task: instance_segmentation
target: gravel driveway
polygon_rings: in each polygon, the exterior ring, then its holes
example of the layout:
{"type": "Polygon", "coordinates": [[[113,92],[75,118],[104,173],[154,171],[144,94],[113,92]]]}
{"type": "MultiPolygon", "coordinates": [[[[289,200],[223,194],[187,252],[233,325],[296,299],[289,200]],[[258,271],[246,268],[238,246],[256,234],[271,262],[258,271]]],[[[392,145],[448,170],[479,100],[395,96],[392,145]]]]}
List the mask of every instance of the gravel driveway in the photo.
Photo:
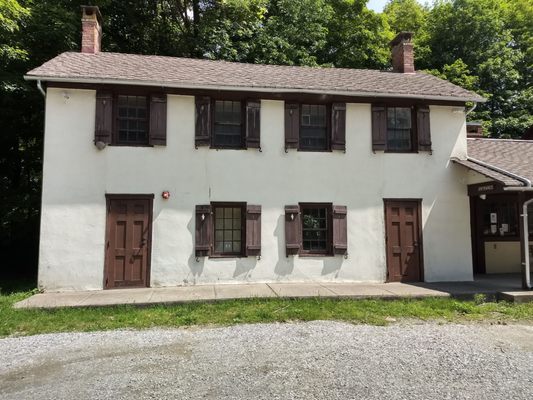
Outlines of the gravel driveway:
{"type": "Polygon", "coordinates": [[[191,328],[187,329],[54,334],[0,340],[0,399],[168,399],[403,399],[533,399],[533,326],[402,324],[380,327],[331,322],[306,323],[242,325],[222,328],[191,328]]]}

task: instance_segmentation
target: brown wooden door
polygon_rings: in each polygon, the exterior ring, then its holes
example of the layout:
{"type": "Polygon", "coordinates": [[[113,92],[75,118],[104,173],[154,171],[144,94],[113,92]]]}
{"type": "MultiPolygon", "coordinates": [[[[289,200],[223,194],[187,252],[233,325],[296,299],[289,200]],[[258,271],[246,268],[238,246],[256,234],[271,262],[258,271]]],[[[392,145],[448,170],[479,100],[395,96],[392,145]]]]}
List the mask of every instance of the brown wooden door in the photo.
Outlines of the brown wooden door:
{"type": "Polygon", "coordinates": [[[148,196],[121,196],[107,195],[107,238],[106,243],[105,288],[136,287],[149,287],[149,275],[151,244],[152,198],[148,196]]]}
{"type": "Polygon", "coordinates": [[[422,280],[422,251],[420,219],[420,202],[416,200],[385,200],[386,237],[387,261],[387,282],[414,282],[422,280]]]}

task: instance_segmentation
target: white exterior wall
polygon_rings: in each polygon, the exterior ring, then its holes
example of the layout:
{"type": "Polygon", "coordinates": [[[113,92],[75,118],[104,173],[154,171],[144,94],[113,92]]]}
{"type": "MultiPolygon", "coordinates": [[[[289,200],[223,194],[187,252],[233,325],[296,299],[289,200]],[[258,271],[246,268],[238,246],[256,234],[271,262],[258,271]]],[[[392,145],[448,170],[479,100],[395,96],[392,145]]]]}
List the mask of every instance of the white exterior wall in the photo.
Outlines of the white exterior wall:
{"type": "Polygon", "coordinates": [[[103,288],[106,193],[154,194],[151,276],[151,286],[169,286],[198,283],[260,281],[384,281],[386,276],[384,213],[383,198],[422,198],[424,276],[426,281],[472,280],[467,171],[449,161],[451,156],[465,157],[466,153],[465,115],[445,106],[432,106],[430,116],[434,153],[404,154],[372,153],[371,148],[371,104],[347,104],[346,152],[284,152],[284,101],[262,100],[261,105],[261,153],[256,150],[216,150],[205,148],[194,149],[194,97],[168,95],[167,147],[107,147],[100,152],[93,144],[94,128],[95,90],[48,89],[46,105],[45,144],[39,277],[39,286],[47,290],[98,289],[103,288]],[[195,204],[207,204],[212,201],[241,201],[262,206],[262,256],[259,261],[254,257],[230,259],[202,259],[196,263],[194,255],[194,232],[195,204]],[[341,256],[309,258],[285,257],[284,206],[299,202],[327,202],[348,207],[348,260],[341,256]],[[165,190],[171,191],[170,200],[162,200],[160,193],[165,190]]]}

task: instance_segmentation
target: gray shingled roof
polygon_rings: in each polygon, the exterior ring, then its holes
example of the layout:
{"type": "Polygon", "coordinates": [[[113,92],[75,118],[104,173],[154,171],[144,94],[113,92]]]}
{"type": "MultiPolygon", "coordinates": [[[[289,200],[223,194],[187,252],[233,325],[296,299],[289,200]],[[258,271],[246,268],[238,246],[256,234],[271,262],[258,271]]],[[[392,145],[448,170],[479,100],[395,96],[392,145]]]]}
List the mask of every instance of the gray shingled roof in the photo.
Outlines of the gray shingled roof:
{"type": "Polygon", "coordinates": [[[27,79],[39,79],[45,81],[114,83],[170,87],[283,92],[296,92],[335,94],[367,97],[399,97],[457,101],[485,101],[482,97],[446,81],[425,73],[406,74],[373,70],[334,68],[318,68],[251,64],[184,58],[113,53],[88,54],[77,52],[66,52],[32,70],[26,75],[27,79]]]}
{"type": "Polygon", "coordinates": [[[533,181],[533,141],[521,140],[489,139],[473,138],[468,140],[468,160],[460,160],[454,159],[453,161],[490,178],[502,183],[507,186],[524,186],[523,182],[510,176],[480,165],[474,161],[477,160],[512,173],[526,179],[533,181]]]}

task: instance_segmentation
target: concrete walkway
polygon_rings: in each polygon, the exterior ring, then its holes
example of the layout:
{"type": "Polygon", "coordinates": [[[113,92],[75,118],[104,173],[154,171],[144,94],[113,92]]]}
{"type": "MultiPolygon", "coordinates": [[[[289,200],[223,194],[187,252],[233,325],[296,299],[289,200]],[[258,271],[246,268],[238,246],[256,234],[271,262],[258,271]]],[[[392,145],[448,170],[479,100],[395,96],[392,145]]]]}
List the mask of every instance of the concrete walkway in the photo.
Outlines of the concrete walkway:
{"type": "Polygon", "coordinates": [[[379,284],[322,282],[318,283],[263,283],[203,285],[157,288],[125,289],[63,292],[48,292],[36,295],[15,304],[15,308],[47,308],[103,306],[131,304],[140,305],[185,303],[199,301],[211,301],[248,298],[306,298],[310,297],[331,298],[380,298],[384,299],[407,298],[440,297],[472,297],[476,294],[480,293],[495,297],[499,292],[510,289],[509,285],[497,284],[493,279],[489,281],[458,282],[448,283],[417,283],[413,284],[399,283],[383,283],[379,284]]]}

